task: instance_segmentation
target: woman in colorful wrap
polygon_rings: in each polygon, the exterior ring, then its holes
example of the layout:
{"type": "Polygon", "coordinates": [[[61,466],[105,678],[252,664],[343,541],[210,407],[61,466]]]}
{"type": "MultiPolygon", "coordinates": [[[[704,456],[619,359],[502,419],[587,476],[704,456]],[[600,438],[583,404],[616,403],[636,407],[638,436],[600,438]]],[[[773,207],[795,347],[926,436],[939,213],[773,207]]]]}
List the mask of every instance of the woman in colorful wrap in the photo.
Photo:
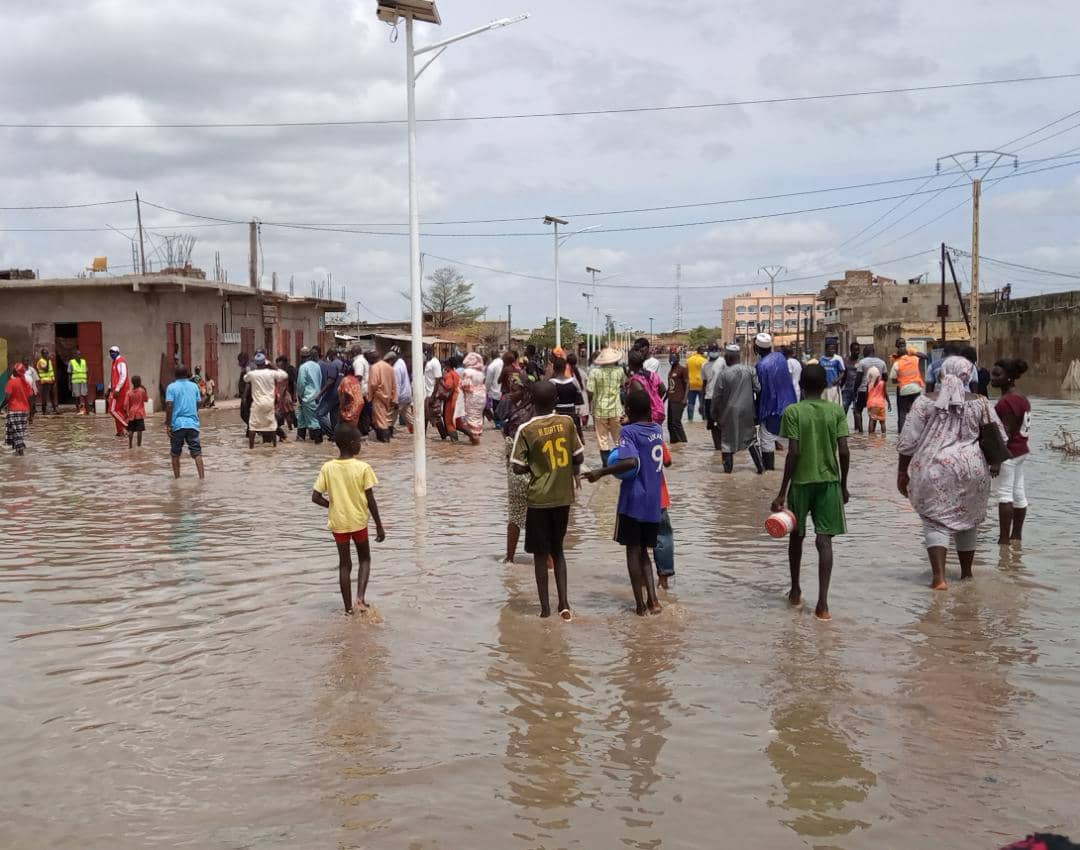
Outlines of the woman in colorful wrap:
{"type": "Polygon", "coordinates": [[[483,417],[487,396],[483,359],[481,355],[472,351],[463,360],[464,371],[461,384],[461,390],[464,396],[464,431],[473,445],[478,445],[483,432],[483,417]]]}
{"type": "Polygon", "coordinates": [[[517,474],[511,469],[510,462],[514,440],[520,426],[531,419],[534,413],[529,383],[522,372],[514,372],[507,382],[508,391],[501,398],[496,415],[501,422],[505,441],[508,513],[505,563],[512,563],[516,553],[521,531],[525,526],[529,477],[517,474]]]}

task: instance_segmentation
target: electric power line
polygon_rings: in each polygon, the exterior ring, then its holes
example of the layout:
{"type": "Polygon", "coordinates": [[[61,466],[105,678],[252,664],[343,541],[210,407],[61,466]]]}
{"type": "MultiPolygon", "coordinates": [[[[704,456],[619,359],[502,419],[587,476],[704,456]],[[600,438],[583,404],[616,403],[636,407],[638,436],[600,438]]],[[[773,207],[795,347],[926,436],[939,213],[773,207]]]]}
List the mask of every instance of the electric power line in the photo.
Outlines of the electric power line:
{"type": "MultiPolygon", "coordinates": [[[[586,117],[590,116],[685,111],[791,103],[803,103],[871,96],[892,95],[1073,79],[1080,77],[1080,72],[984,80],[807,95],[733,100],[692,104],[602,108],[583,110],[419,118],[417,123],[448,123],[480,121],[586,117]]],[[[362,120],[278,121],[274,122],[186,122],[164,123],[91,123],[0,122],[0,129],[228,129],[381,126],[406,124],[405,119],[370,119],[362,120]]]]}

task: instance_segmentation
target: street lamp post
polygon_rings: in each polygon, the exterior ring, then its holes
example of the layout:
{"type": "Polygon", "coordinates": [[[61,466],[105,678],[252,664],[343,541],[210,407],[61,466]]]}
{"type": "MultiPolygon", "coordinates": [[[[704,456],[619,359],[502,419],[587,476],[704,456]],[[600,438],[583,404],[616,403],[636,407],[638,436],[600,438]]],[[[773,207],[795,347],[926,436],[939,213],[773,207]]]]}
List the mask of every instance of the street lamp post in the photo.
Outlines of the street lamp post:
{"type": "Polygon", "coordinates": [[[775,305],[775,279],[779,276],[787,272],[786,267],[779,265],[772,265],[759,268],[759,273],[763,273],[769,277],[770,281],[770,324],[769,329],[770,333],[773,331],[772,322],[775,305]]]}
{"type": "MultiPolygon", "coordinates": [[[[591,275],[592,281],[592,292],[589,299],[591,307],[592,301],[596,299],[596,274],[603,272],[599,269],[588,265],[585,270],[591,275]]],[[[590,325],[593,338],[592,347],[596,349],[598,341],[596,338],[596,327],[593,321],[592,312],[590,309],[590,325]]]]}
{"type": "MultiPolygon", "coordinates": [[[[408,142],[410,280],[412,385],[418,391],[424,386],[423,335],[417,170],[416,165],[416,113],[415,94],[416,80],[441,54],[449,45],[487,31],[525,20],[529,14],[496,20],[458,35],[419,49],[414,48],[413,31],[414,20],[441,26],[441,19],[434,0],[377,0],[377,18],[396,26],[399,19],[404,19],[406,34],[406,70],[408,142]],[[416,56],[435,51],[434,56],[417,71],[415,65],[416,56]]],[[[414,405],[414,487],[417,498],[425,497],[427,492],[424,399],[420,398],[414,405]]]]}
{"type": "Polygon", "coordinates": [[[651,342],[653,335],[654,317],[649,317],[650,327],[649,334],[651,342]]]}
{"type": "Polygon", "coordinates": [[[586,334],[586,362],[588,363],[595,344],[593,339],[592,320],[593,309],[592,308],[592,301],[593,295],[590,293],[581,293],[587,302],[587,324],[588,330],[586,334]]]}
{"type": "Polygon", "coordinates": [[[554,271],[555,293],[555,348],[561,347],[561,299],[559,275],[559,249],[560,245],[559,234],[559,226],[568,224],[568,220],[546,214],[543,221],[547,225],[553,225],[554,239],[554,271]]]}

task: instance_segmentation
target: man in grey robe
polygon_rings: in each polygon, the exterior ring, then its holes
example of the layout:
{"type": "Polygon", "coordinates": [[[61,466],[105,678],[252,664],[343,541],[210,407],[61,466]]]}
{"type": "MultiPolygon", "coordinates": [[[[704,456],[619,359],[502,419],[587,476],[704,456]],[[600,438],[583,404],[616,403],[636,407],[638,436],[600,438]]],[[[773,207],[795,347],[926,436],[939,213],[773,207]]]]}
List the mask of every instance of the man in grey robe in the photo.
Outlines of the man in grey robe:
{"type": "Polygon", "coordinates": [[[744,449],[748,450],[759,475],[764,472],[764,467],[757,439],[756,416],[756,397],[761,392],[756,370],[740,363],[740,351],[738,345],[728,345],[724,352],[725,367],[717,372],[714,382],[708,427],[714,432],[714,441],[719,431],[719,441],[725,473],[732,473],[735,453],[744,449]]]}

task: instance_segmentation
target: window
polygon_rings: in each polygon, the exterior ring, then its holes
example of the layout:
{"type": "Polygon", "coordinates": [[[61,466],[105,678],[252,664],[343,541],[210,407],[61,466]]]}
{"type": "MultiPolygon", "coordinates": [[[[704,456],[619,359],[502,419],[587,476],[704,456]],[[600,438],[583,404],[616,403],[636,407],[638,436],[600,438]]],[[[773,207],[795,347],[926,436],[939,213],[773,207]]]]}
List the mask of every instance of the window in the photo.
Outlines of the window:
{"type": "Polygon", "coordinates": [[[757,307],[758,306],[752,305],[748,307],[747,306],[747,311],[749,314],[756,315],[758,311],[757,307]]]}
{"type": "Polygon", "coordinates": [[[789,319],[784,322],[787,328],[797,329],[799,323],[797,319],[789,319]]]}
{"type": "Polygon", "coordinates": [[[762,305],[759,311],[763,314],[768,314],[772,312],[772,307],[769,305],[762,305]]]}
{"type": "Polygon", "coordinates": [[[744,321],[736,321],[736,329],[739,331],[745,331],[747,323],[744,321]]]}
{"type": "Polygon", "coordinates": [[[747,307],[745,306],[738,306],[736,309],[736,313],[742,315],[746,313],[747,311],[747,307]]]}
{"type": "Polygon", "coordinates": [[[772,321],[772,327],[774,331],[782,331],[784,326],[784,322],[778,319],[772,321]]]}
{"type": "Polygon", "coordinates": [[[799,305],[793,305],[789,304],[784,307],[786,313],[796,313],[799,309],[799,305]]]}

